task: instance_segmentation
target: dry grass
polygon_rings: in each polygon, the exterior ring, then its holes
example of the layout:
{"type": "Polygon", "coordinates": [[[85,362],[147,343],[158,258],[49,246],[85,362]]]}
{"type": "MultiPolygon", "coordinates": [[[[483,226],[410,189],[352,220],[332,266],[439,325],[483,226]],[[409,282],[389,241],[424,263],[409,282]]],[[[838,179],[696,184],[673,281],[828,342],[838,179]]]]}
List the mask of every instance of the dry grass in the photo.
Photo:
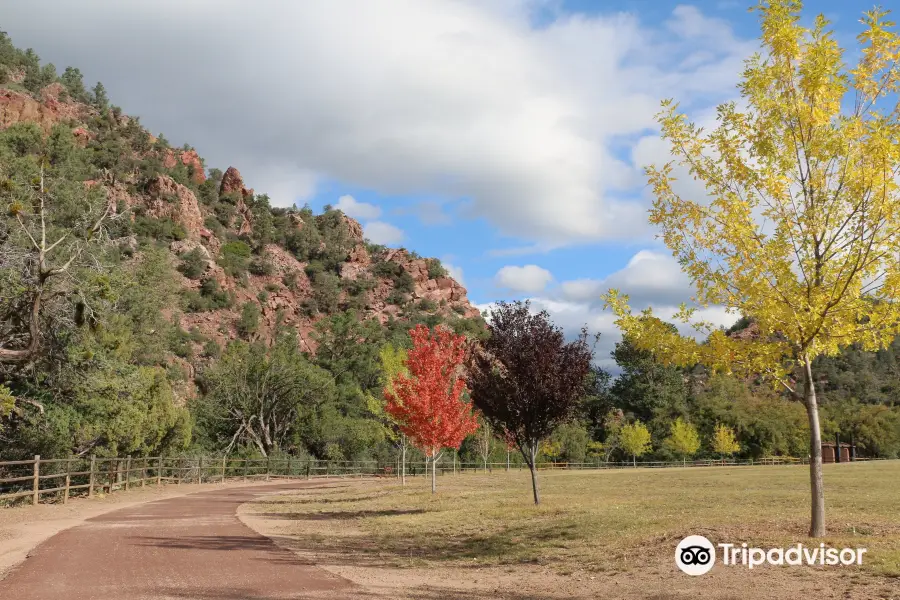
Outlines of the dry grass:
{"type": "MultiPolygon", "coordinates": [[[[279,535],[289,535],[294,550],[314,552],[318,563],[350,560],[360,566],[409,567],[541,564],[559,574],[578,572],[616,574],[670,563],[677,543],[688,534],[700,534],[717,542],[746,542],[752,546],[773,547],[805,542],[808,518],[808,468],[783,466],[540,473],[542,505],[533,506],[527,472],[451,475],[439,478],[437,496],[430,495],[425,478],[413,478],[404,489],[394,481],[342,481],[328,488],[307,489],[298,494],[266,498],[244,509],[262,518],[279,521],[279,535]]],[[[826,465],[827,545],[869,548],[862,570],[844,572],[848,576],[900,576],[900,461],[826,465]]]]}

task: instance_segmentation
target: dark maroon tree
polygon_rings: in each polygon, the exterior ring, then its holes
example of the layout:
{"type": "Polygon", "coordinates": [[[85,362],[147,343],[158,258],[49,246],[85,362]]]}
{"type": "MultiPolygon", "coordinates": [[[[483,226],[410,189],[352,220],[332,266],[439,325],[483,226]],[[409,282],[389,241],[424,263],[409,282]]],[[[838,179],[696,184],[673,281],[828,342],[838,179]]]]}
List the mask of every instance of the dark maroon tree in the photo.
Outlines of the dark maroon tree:
{"type": "Polygon", "coordinates": [[[532,315],[529,303],[517,301],[513,303],[500,302],[491,312],[489,320],[490,337],[471,353],[468,368],[468,385],[474,403],[494,429],[518,448],[531,472],[535,504],[540,502],[535,464],[539,443],[546,438],[561,424],[571,419],[585,394],[585,386],[593,355],[593,349],[588,343],[587,329],[583,329],[577,339],[567,343],[563,331],[552,323],[546,310],[532,315]]]}

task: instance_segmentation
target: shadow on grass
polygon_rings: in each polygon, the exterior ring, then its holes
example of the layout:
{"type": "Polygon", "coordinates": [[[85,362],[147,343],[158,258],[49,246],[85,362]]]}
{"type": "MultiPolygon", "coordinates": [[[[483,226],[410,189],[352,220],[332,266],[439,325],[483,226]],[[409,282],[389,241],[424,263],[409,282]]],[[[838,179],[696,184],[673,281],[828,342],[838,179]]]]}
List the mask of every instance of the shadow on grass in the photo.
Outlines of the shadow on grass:
{"type": "Polygon", "coordinates": [[[259,513],[253,513],[253,516],[267,519],[278,520],[311,520],[316,521],[339,520],[349,520],[374,517],[395,516],[421,514],[425,512],[424,509],[410,509],[406,510],[394,509],[385,509],[381,510],[365,510],[332,512],[310,513],[289,512],[259,513]]]}
{"type": "MultiPolygon", "coordinates": [[[[477,561],[497,561],[501,563],[543,563],[547,546],[565,546],[568,541],[579,539],[581,534],[576,523],[531,523],[518,526],[511,526],[501,531],[486,533],[471,533],[454,537],[428,532],[411,535],[407,532],[370,533],[349,539],[340,537],[334,538],[318,533],[294,533],[277,538],[279,544],[309,557],[317,564],[350,564],[375,567],[396,567],[416,560],[441,561],[471,561],[473,569],[483,565],[477,561]]],[[[261,514],[257,516],[282,520],[313,521],[345,520],[381,516],[395,516],[424,513],[423,509],[409,510],[387,510],[377,511],[351,511],[310,514],[285,513],[273,515],[261,514]]]]}
{"type": "Polygon", "coordinates": [[[253,505],[275,505],[292,504],[296,505],[311,504],[320,504],[343,503],[357,502],[379,498],[385,494],[371,494],[369,495],[358,496],[343,498],[324,498],[318,495],[307,497],[299,496],[283,499],[263,499],[254,501],[253,505]]]}

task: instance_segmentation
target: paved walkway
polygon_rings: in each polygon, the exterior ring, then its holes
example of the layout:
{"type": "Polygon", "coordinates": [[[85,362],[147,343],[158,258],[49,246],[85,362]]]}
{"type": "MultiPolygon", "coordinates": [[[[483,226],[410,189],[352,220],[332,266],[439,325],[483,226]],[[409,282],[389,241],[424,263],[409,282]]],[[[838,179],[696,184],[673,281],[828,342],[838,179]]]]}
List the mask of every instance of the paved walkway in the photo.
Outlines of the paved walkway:
{"type": "Polygon", "coordinates": [[[304,564],[292,553],[246,527],[236,516],[237,506],[263,494],[282,489],[294,489],[315,484],[291,483],[218,490],[157,501],[104,514],[54,536],[36,548],[29,558],[0,582],[0,597],[21,600],[265,600],[328,598],[353,598],[352,584],[312,565],[304,564]]]}

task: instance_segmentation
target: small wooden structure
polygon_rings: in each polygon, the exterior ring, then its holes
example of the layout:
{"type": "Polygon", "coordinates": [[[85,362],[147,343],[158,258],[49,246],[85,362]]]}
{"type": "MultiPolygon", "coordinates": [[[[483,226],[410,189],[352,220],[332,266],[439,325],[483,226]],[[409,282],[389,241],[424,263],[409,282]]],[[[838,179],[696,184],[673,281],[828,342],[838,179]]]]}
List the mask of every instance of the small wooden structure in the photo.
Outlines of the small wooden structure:
{"type": "Polygon", "coordinates": [[[823,463],[849,462],[854,458],[851,453],[852,444],[841,442],[822,442],[822,457],[823,463]]]}

